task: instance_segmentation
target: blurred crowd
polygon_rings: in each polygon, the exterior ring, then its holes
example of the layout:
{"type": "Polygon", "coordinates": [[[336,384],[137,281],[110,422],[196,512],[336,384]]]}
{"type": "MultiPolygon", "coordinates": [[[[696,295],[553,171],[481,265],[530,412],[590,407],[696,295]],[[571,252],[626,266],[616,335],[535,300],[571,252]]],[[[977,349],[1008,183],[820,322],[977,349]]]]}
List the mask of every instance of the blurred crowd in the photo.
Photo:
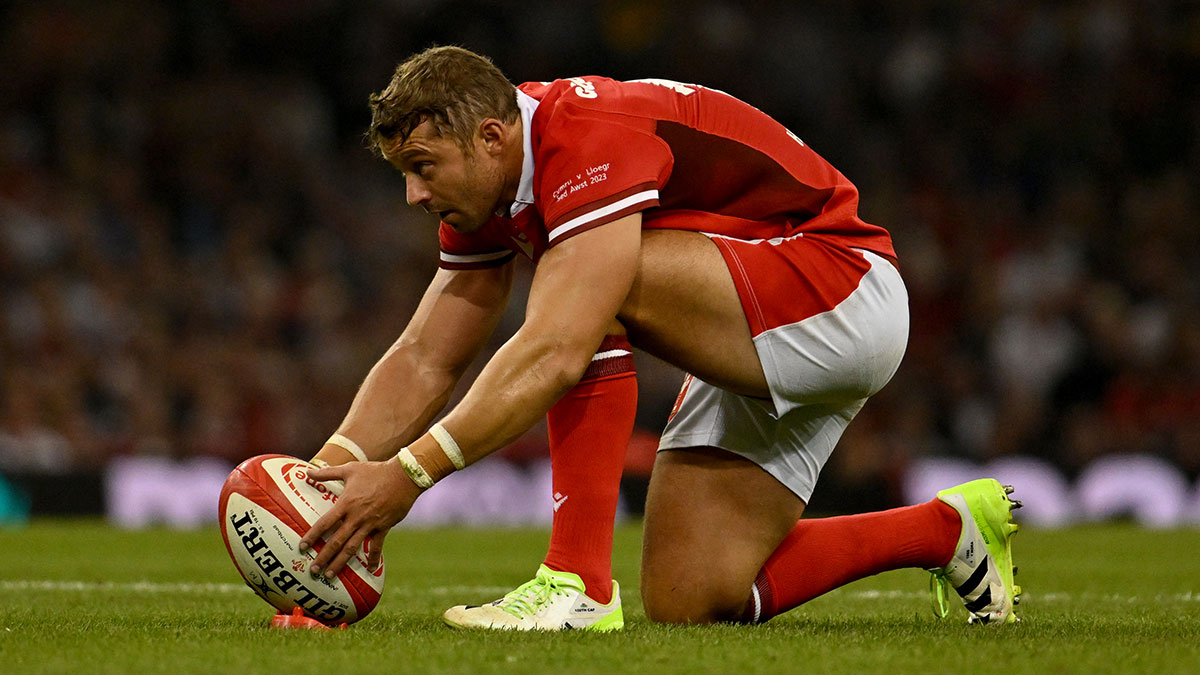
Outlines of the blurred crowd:
{"type": "MultiPolygon", "coordinates": [[[[626,78],[659,77],[704,84],[740,96],[783,122],[860,186],[863,217],[892,231],[911,296],[913,323],[908,357],[894,381],[863,410],[826,473],[831,489],[887,486],[912,458],[942,454],[983,460],[1017,454],[1044,457],[1071,473],[1098,457],[1118,452],[1154,453],[1200,475],[1200,278],[1189,273],[1200,259],[1200,4],[1144,2],[772,2],[617,0],[582,2],[411,0],[43,1],[5,2],[0,20],[0,473],[91,470],[123,455],[212,456],[234,461],[263,452],[309,455],[336,427],[367,370],[403,328],[436,266],[435,222],[405,206],[402,178],[363,149],[367,95],[383,87],[396,63],[429,44],[459,44],[490,55],[514,82],[591,74],[626,78]]],[[[642,354],[640,426],[653,434],[664,422],[682,375],[642,354]]],[[[494,341],[498,345],[521,321],[520,293],[494,341]]],[[[544,451],[534,434],[509,456],[525,459],[544,451]]]]}

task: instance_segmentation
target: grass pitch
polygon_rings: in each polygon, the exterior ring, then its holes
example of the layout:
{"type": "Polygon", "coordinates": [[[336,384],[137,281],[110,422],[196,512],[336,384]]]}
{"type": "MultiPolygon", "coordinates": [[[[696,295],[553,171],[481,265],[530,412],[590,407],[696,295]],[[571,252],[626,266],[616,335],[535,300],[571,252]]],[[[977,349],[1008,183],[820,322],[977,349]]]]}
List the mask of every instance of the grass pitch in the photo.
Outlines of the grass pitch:
{"type": "Polygon", "coordinates": [[[964,611],[942,622],[932,617],[925,589],[928,575],[914,569],[888,573],[837,590],[762,626],[670,627],[646,622],[636,590],[640,529],[636,524],[618,528],[614,570],[623,587],[627,629],[618,634],[531,634],[454,632],[440,624],[440,612],[454,603],[488,601],[531,577],[545,550],[546,532],[523,530],[396,530],[387,539],[387,589],[378,609],[362,623],[340,632],[278,631],[265,628],[271,609],[244,587],[227,557],[216,528],[197,532],[114,530],[97,521],[43,521],[19,530],[0,530],[0,549],[8,555],[0,581],[0,673],[270,673],[274,672],[519,673],[869,673],[1052,673],[1200,673],[1200,530],[1153,532],[1126,526],[1099,526],[1053,531],[1023,530],[1013,544],[1023,589],[1023,623],[1003,628],[966,626],[964,611]]]}

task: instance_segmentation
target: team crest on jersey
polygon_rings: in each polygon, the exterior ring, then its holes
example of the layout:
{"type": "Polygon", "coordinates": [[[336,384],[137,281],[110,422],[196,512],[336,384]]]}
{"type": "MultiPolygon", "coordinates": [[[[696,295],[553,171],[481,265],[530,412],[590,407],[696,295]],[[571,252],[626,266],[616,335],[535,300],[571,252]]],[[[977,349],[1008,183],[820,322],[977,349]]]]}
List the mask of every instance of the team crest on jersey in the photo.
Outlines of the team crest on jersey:
{"type": "Polygon", "coordinates": [[[567,80],[575,85],[574,92],[582,98],[592,99],[597,98],[598,95],[595,89],[595,85],[579,77],[574,77],[567,80]]]}

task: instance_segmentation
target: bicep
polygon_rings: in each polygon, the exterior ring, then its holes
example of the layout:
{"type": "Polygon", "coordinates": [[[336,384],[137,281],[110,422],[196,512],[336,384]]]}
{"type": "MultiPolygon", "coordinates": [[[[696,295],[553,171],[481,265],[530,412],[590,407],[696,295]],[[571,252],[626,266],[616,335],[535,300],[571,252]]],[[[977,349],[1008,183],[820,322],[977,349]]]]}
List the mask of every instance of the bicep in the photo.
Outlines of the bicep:
{"type": "Polygon", "coordinates": [[[538,264],[530,291],[526,320],[521,331],[531,331],[555,338],[566,346],[577,343],[580,349],[592,349],[608,329],[630,290],[637,270],[641,240],[641,213],[635,213],[574,236],[554,246],[544,254],[538,264]]]}
{"type": "Polygon", "coordinates": [[[512,263],[501,266],[471,270],[438,269],[407,327],[392,349],[413,348],[417,350],[425,367],[456,372],[463,370],[486,344],[505,310],[512,285],[513,267],[512,263]]]}

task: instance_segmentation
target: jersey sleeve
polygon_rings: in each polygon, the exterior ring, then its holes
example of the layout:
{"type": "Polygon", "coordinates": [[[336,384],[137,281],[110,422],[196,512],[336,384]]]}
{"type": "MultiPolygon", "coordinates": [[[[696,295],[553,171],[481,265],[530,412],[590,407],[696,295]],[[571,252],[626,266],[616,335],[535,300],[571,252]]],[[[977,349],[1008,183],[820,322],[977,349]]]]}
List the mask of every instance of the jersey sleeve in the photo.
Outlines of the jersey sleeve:
{"type": "Polygon", "coordinates": [[[539,171],[536,188],[550,246],[587,230],[659,204],[659,191],[671,174],[673,159],[668,145],[655,135],[653,121],[594,110],[569,108],[555,112],[554,119],[548,123],[536,155],[539,171]]]}
{"type": "Polygon", "coordinates": [[[458,233],[445,223],[439,225],[439,268],[455,270],[480,269],[499,266],[509,262],[515,257],[515,252],[491,235],[491,227],[487,225],[477,233],[469,235],[458,233]]]}

